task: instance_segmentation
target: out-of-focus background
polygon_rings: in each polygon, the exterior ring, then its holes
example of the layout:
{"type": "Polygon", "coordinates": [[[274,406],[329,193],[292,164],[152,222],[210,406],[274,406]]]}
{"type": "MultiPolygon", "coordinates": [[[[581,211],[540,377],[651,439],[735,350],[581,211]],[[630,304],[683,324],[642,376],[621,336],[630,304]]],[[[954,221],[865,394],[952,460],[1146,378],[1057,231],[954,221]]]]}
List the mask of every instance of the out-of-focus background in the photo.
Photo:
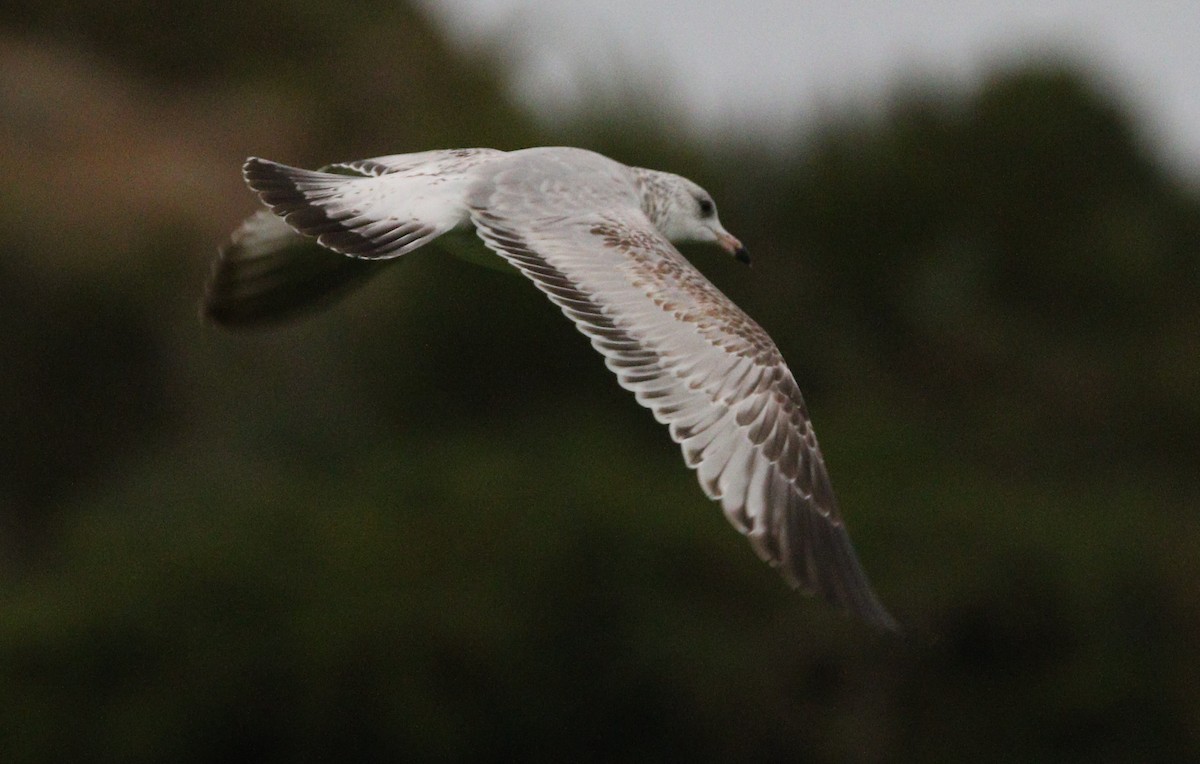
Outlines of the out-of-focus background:
{"type": "Polygon", "coordinates": [[[1197,116],[1196,9],[1188,3],[684,3],[446,3],[187,0],[165,3],[9,0],[0,13],[0,435],[0,760],[121,761],[500,759],[892,761],[1183,761],[1200,757],[1200,211],[1197,116]],[[247,154],[304,165],[435,147],[579,144],[633,164],[678,171],[706,185],[756,259],[751,270],[702,249],[687,254],[774,336],[805,390],[859,554],[886,602],[918,635],[906,641],[875,633],[786,588],[705,499],[666,434],[610,377],[585,340],[524,280],[421,251],[330,311],[272,331],[230,333],[202,324],[196,310],[214,248],[255,205],[237,170],[247,154]]]}

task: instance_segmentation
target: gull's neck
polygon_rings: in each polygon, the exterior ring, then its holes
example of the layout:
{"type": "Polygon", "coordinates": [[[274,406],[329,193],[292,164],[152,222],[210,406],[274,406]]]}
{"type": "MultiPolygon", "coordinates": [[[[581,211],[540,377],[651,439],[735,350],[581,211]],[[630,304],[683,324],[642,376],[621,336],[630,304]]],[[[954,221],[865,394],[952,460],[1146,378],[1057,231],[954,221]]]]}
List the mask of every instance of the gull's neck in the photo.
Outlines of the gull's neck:
{"type": "Polygon", "coordinates": [[[672,196],[667,174],[658,171],[635,167],[631,167],[643,211],[655,226],[661,230],[671,204],[672,196]]]}

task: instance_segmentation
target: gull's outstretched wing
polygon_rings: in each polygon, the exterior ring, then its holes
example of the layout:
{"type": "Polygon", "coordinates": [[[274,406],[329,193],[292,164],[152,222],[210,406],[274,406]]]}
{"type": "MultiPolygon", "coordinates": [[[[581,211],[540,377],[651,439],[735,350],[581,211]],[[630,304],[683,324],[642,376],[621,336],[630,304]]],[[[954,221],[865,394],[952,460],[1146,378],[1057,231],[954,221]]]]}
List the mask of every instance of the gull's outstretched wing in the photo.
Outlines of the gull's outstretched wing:
{"type": "Polygon", "coordinates": [[[383,156],[366,159],[335,163],[321,168],[322,171],[353,175],[375,176],[399,173],[421,174],[429,176],[462,172],[505,153],[497,149],[483,148],[434,150],[383,156]]]}
{"type": "MultiPolygon", "coordinates": [[[[316,173],[256,159],[248,160],[244,172],[270,208],[248,217],[221,249],[206,288],[203,315],[212,321],[229,327],[253,327],[282,321],[330,303],[379,272],[391,259],[413,250],[466,220],[465,199],[471,169],[504,154],[494,149],[454,149],[394,155],[328,165],[316,173]]],[[[486,260],[501,264],[489,252],[486,260]]]]}
{"type": "Polygon", "coordinates": [[[626,167],[594,155],[543,149],[501,162],[476,187],[470,199],[472,217],[484,242],[532,280],[591,340],[621,384],[666,425],[710,498],[718,500],[731,523],[749,538],[758,555],[778,569],[791,584],[821,596],[878,627],[896,630],[899,626],[877,598],[853,550],[799,389],[773,342],[761,328],[686,261],[656,229],[642,211],[626,167]]]}
{"type": "Polygon", "coordinates": [[[465,196],[473,178],[470,171],[504,154],[490,149],[466,149],[384,157],[333,165],[322,171],[310,171],[257,158],[248,159],[243,168],[244,179],[266,205],[298,232],[315,238],[323,246],[342,254],[365,259],[390,259],[409,253],[466,222],[465,196]]]}

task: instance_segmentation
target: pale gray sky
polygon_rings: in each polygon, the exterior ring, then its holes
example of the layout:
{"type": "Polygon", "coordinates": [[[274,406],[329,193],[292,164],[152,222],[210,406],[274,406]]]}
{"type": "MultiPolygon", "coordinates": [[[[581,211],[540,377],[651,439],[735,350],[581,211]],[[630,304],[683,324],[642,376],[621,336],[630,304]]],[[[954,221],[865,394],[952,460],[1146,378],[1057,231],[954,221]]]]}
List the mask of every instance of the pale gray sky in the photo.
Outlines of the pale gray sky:
{"type": "Polygon", "coordinates": [[[516,94],[546,115],[567,113],[593,98],[597,87],[617,93],[628,88],[622,77],[647,78],[672,99],[696,129],[735,126],[771,133],[827,110],[870,107],[893,86],[919,73],[949,84],[969,85],[997,64],[1014,61],[1031,52],[1055,52],[1092,67],[1141,118],[1143,127],[1163,144],[1163,155],[1179,163],[1192,176],[1200,174],[1200,0],[683,0],[668,2],[609,0],[423,0],[454,40],[466,46],[500,45],[513,60],[516,94]]]}

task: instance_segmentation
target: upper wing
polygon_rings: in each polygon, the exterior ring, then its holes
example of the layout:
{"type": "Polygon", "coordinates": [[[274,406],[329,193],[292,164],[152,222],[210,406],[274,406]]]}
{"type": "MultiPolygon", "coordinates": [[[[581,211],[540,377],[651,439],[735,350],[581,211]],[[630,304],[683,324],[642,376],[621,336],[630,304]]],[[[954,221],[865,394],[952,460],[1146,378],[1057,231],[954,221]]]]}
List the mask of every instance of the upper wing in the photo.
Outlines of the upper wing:
{"type": "MultiPolygon", "coordinates": [[[[205,292],[203,315],[214,322],[230,327],[250,327],[284,320],[329,303],[379,272],[387,260],[419,247],[466,217],[462,200],[468,170],[504,153],[491,149],[458,149],[386,156],[330,165],[315,173],[260,160],[249,160],[245,172],[273,210],[254,213],[235,231],[215,262],[205,292]]],[[[489,253],[487,258],[502,266],[502,262],[489,253]]]]}
{"type": "Polygon", "coordinates": [[[335,163],[321,168],[323,171],[344,174],[368,176],[377,176],[386,174],[419,172],[424,173],[438,173],[453,169],[464,170],[505,153],[499,150],[487,148],[465,148],[427,151],[383,156],[366,159],[335,163]]]}
{"type": "MultiPolygon", "coordinates": [[[[897,623],[879,601],[860,566],[843,523],[800,391],[777,349],[762,329],[687,262],[647,219],[617,178],[612,180],[611,208],[600,212],[578,212],[565,193],[548,199],[534,192],[555,185],[512,172],[480,187],[472,197],[472,217],[484,242],[529,277],[589,338],[620,382],[669,429],[709,497],[720,501],[727,518],[748,537],[760,557],[779,568],[789,583],[819,594],[876,626],[897,630],[897,623]]],[[[593,176],[587,190],[592,202],[605,180],[593,176]]]]}
{"type": "Polygon", "coordinates": [[[389,259],[411,252],[466,221],[465,196],[472,180],[471,169],[504,153],[480,148],[392,156],[328,166],[327,171],[310,171],[256,158],[247,159],[243,169],[245,180],[271,210],[299,232],[316,238],[321,245],[344,255],[368,259],[389,259]]]}

